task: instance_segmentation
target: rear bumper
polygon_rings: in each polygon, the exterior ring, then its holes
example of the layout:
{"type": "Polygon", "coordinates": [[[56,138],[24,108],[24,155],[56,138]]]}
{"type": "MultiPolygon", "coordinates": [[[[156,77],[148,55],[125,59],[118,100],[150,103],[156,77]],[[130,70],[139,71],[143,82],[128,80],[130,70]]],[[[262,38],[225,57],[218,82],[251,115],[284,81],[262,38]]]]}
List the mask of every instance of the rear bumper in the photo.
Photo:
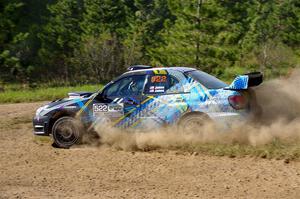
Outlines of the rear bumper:
{"type": "Polygon", "coordinates": [[[34,129],[33,133],[34,135],[45,136],[49,136],[50,132],[49,131],[48,125],[49,127],[49,118],[47,116],[43,116],[41,117],[34,117],[33,120],[33,129],[34,129]]]}
{"type": "Polygon", "coordinates": [[[221,127],[227,129],[231,127],[235,124],[240,124],[247,123],[247,122],[249,118],[249,114],[248,114],[244,112],[240,113],[236,112],[219,112],[215,113],[210,113],[208,114],[210,118],[214,121],[221,127]]]}

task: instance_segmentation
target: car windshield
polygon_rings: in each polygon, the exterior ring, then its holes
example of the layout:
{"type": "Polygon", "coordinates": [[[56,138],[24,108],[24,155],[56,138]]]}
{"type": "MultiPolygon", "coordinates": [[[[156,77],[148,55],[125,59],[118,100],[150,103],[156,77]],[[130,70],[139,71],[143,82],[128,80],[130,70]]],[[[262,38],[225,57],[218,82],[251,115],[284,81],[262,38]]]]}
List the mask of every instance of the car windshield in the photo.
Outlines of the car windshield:
{"type": "Polygon", "coordinates": [[[229,85],[227,85],[227,84],[213,76],[206,73],[198,70],[193,70],[195,71],[190,71],[186,73],[187,75],[191,77],[195,80],[202,84],[204,86],[209,89],[216,89],[223,88],[229,85]]]}

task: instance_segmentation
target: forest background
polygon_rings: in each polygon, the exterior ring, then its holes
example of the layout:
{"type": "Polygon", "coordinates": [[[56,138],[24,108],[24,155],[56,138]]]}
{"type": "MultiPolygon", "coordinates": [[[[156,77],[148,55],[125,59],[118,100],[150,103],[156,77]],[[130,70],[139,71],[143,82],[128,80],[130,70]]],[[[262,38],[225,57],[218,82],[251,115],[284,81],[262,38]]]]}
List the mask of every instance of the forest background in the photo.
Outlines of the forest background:
{"type": "Polygon", "coordinates": [[[294,0],[42,0],[0,0],[0,89],[4,90],[7,85],[16,84],[26,87],[37,87],[41,85],[58,86],[92,84],[97,84],[108,81],[125,71],[128,66],[138,64],[157,66],[183,66],[194,67],[217,76],[226,81],[230,81],[235,75],[258,70],[264,72],[265,77],[269,79],[287,74],[291,68],[299,67],[300,59],[300,0],[294,0]]]}

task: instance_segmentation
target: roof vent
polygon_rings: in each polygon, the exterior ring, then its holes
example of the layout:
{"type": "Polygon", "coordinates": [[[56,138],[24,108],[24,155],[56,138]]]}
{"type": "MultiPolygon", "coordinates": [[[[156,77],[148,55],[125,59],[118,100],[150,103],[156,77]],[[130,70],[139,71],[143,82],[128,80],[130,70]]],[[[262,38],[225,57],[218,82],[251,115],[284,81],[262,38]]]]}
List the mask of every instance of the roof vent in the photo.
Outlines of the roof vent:
{"type": "Polygon", "coordinates": [[[154,68],[152,66],[140,65],[136,65],[128,67],[128,69],[126,70],[131,71],[138,70],[147,69],[154,68]]]}

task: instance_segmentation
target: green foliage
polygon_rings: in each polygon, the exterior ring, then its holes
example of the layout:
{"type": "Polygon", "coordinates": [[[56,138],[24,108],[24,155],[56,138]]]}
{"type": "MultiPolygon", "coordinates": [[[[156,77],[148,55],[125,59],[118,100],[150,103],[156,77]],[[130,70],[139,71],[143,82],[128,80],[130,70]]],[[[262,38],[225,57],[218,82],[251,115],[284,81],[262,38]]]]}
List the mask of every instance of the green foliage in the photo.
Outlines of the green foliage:
{"type": "Polygon", "coordinates": [[[11,85],[7,87],[6,87],[4,92],[0,92],[0,103],[15,103],[26,102],[47,101],[51,101],[55,99],[65,98],[68,92],[77,91],[88,91],[95,92],[101,89],[103,85],[89,85],[79,86],[71,87],[73,86],[63,87],[45,87],[45,86],[33,89],[25,88],[24,88],[19,85],[11,85]]]}
{"type": "Polygon", "coordinates": [[[46,0],[42,1],[28,0],[2,0],[0,6],[0,82],[16,82],[24,84],[35,82],[59,81],[63,83],[95,83],[106,81],[123,72],[129,65],[138,64],[150,64],[156,66],[188,66],[195,67],[226,79],[230,79],[238,73],[262,70],[268,79],[285,74],[292,67],[299,66],[300,54],[300,3],[296,0],[239,0],[235,1],[201,0],[85,0],[46,0]]]}
{"type": "Polygon", "coordinates": [[[24,4],[18,1],[5,1],[0,3],[0,19],[1,17],[0,26],[0,68],[1,72],[0,75],[0,79],[8,80],[11,75],[16,75],[17,70],[20,70],[20,61],[18,57],[14,53],[12,48],[13,44],[16,44],[23,39],[25,35],[21,33],[17,33],[16,27],[17,19],[19,15],[19,10],[24,4]]]}

